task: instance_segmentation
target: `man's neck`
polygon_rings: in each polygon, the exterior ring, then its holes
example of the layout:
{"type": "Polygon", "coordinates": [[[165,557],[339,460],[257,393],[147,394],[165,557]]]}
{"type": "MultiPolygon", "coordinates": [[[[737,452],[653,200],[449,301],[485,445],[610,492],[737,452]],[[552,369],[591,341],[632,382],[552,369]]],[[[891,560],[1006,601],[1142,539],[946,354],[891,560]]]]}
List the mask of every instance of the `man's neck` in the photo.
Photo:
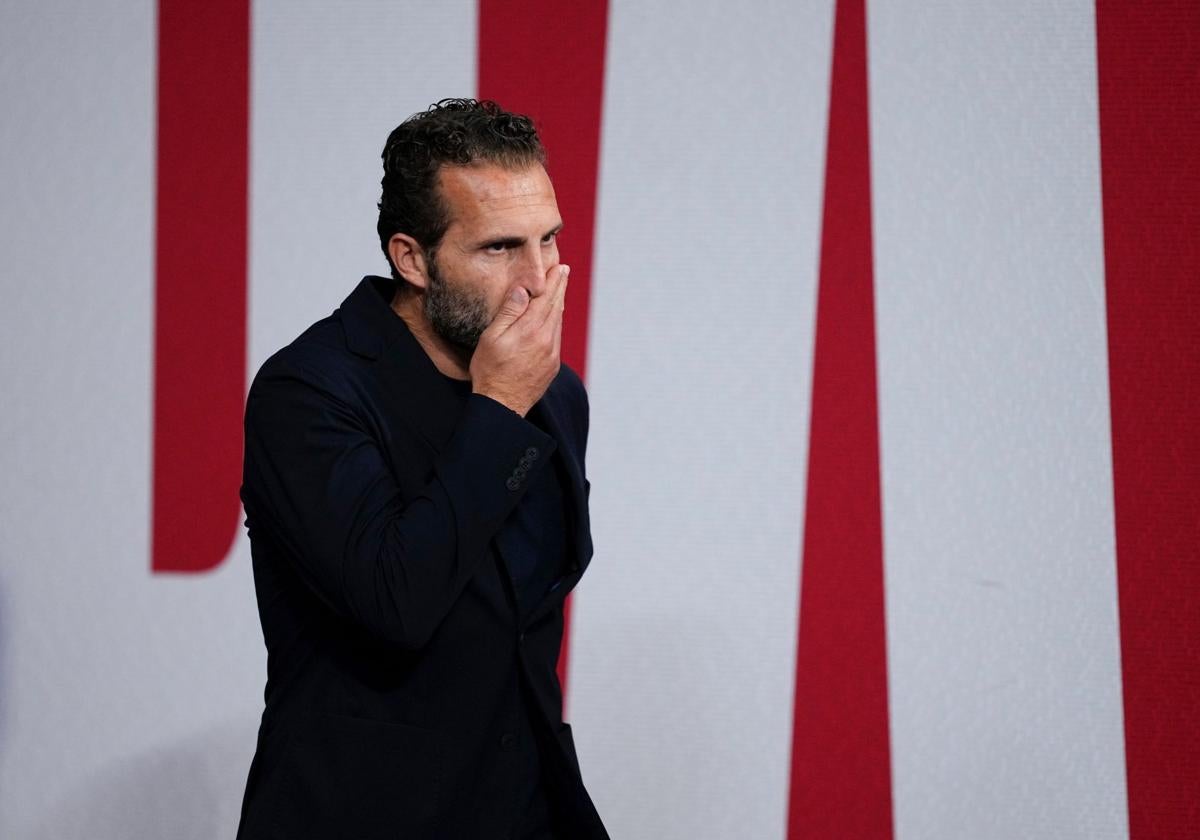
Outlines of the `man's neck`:
{"type": "Polygon", "coordinates": [[[405,290],[403,282],[396,292],[391,303],[391,308],[403,321],[439,371],[447,377],[460,380],[469,380],[470,352],[445,340],[434,331],[424,312],[421,298],[417,293],[405,290]]]}

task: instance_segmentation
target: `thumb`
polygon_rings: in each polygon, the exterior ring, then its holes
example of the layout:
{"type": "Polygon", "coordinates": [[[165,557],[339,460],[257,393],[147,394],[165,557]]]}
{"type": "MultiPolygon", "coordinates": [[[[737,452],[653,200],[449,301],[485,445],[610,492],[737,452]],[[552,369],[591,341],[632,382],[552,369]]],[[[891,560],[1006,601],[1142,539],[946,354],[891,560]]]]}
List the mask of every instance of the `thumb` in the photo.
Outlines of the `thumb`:
{"type": "Polygon", "coordinates": [[[524,287],[517,286],[509,291],[497,314],[493,320],[491,326],[502,331],[511,326],[527,309],[530,299],[528,292],[524,287]]]}

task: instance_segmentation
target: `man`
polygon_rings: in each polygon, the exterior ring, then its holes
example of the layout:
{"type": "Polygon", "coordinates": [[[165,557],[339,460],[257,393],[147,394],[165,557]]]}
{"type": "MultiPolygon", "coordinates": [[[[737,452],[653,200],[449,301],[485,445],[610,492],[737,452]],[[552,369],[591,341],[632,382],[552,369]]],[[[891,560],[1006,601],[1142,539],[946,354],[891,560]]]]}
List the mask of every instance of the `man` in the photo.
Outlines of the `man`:
{"type": "Polygon", "coordinates": [[[393,277],[366,277],[333,315],[317,323],[263,365],[249,392],[245,426],[244,502],[268,664],[265,709],[245,795],[239,838],[607,838],[583,785],[555,670],[563,630],[562,603],[591,558],[584,457],[588,427],[586,395],[578,376],[558,361],[568,268],[560,264],[556,238],[562,226],[541,143],[529,119],[474,100],[446,100],[402,123],[386,141],[378,231],[393,277]]]}

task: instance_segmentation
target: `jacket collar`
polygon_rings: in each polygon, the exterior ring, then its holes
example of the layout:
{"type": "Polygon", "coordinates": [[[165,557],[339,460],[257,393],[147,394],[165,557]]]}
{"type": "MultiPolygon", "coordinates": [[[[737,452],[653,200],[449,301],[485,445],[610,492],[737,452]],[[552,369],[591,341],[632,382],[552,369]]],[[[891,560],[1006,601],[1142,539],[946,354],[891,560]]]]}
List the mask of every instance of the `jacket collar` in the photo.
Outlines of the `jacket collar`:
{"type": "Polygon", "coordinates": [[[390,304],[395,288],[395,280],[368,275],[343,302],[339,310],[348,348],[356,354],[378,362],[378,376],[394,384],[386,389],[387,399],[398,401],[397,415],[407,418],[424,440],[436,451],[442,450],[451,436],[462,408],[461,399],[450,380],[439,371],[402,319],[393,311],[390,304]],[[421,410],[413,410],[413,395],[419,395],[421,410]]]}
{"type": "Polygon", "coordinates": [[[339,311],[348,347],[352,352],[365,358],[377,359],[409,330],[391,308],[390,304],[396,288],[396,281],[379,276],[365,276],[343,302],[339,311]]]}

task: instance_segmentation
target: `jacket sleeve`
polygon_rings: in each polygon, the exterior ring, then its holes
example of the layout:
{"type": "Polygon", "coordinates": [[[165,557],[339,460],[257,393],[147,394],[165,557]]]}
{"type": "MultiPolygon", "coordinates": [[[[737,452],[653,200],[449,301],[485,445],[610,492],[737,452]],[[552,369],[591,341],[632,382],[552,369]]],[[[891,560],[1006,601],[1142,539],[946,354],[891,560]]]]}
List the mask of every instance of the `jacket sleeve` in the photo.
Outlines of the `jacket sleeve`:
{"type": "Polygon", "coordinates": [[[331,608],[380,637],[407,649],[419,649],[429,640],[487,552],[487,545],[526,490],[528,473],[543,466],[554,444],[549,437],[513,411],[483,395],[471,395],[450,440],[435,460],[433,472],[420,492],[402,501],[400,489],[376,438],[379,433],[412,434],[409,429],[371,430],[338,390],[345,390],[310,370],[269,363],[257,378],[246,403],[243,499],[251,528],[266,528],[282,547],[302,578],[331,608]]]}

